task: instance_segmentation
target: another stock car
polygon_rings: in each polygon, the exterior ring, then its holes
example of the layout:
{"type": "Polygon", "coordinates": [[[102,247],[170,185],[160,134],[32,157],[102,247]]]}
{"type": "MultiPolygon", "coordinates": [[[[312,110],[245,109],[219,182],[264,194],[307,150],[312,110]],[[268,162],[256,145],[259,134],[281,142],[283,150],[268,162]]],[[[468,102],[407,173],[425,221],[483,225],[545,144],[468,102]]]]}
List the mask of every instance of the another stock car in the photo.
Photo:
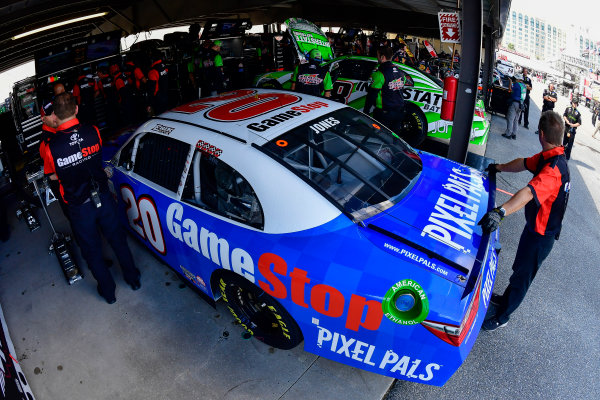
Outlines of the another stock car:
{"type": "MultiPolygon", "coordinates": [[[[372,73],[378,66],[377,58],[349,55],[334,58],[324,33],[315,25],[303,19],[291,18],[284,23],[296,48],[300,62],[304,61],[305,55],[316,46],[321,52],[330,71],[333,82],[332,98],[359,110],[363,109],[372,73]]],[[[406,100],[406,113],[404,129],[411,131],[420,131],[432,138],[448,142],[452,132],[453,122],[442,120],[440,115],[443,95],[443,82],[429,74],[401,63],[393,62],[406,76],[405,86],[403,93],[406,100]]],[[[470,151],[480,155],[484,155],[489,133],[490,124],[487,118],[484,104],[481,99],[476,102],[470,138],[470,151]]],[[[277,71],[260,75],[255,79],[254,86],[264,88],[291,89],[292,71],[277,71]]]]}
{"type": "Polygon", "coordinates": [[[183,105],[146,122],[116,151],[106,166],[112,171],[111,189],[119,200],[124,222],[156,255],[214,301],[222,298],[243,327],[258,339],[276,348],[291,349],[304,341],[304,350],[362,369],[396,378],[442,386],[463,363],[474,343],[488,307],[495,276],[497,257],[493,248],[498,236],[483,235],[476,223],[494,204],[494,184],[485,174],[443,158],[413,150],[389,130],[361,112],[337,102],[290,92],[247,88],[183,105]]]}

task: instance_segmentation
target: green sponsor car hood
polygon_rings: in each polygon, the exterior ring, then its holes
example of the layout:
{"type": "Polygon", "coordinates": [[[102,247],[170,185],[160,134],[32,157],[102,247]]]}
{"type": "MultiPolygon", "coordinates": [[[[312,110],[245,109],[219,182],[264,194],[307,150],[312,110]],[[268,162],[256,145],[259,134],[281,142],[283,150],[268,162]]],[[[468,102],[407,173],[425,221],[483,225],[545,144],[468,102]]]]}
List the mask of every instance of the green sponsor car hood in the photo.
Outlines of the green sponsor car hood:
{"type": "Polygon", "coordinates": [[[301,59],[305,59],[310,51],[315,48],[320,50],[323,60],[329,60],[333,59],[333,52],[329,43],[327,36],[323,33],[321,29],[311,22],[300,18],[290,18],[284,23],[298,52],[301,59]]]}

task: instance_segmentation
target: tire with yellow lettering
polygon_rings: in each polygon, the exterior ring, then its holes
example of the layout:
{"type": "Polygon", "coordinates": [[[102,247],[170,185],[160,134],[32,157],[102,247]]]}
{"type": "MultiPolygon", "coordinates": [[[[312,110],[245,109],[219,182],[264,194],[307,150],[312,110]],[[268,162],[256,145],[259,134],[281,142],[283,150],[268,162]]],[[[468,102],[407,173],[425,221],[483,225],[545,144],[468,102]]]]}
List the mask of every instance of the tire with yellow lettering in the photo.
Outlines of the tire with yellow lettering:
{"type": "Polygon", "coordinates": [[[302,332],[290,314],[275,299],[258,287],[242,277],[233,274],[219,277],[219,289],[223,299],[226,303],[229,310],[240,324],[251,334],[259,340],[273,347],[285,350],[292,349],[302,342],[303,338],[302,332]]]}
{"type": "Polygon", "coordinates": [[[419,107],[413,103],[407,101],[405,104],[405,113],[402,125],[402,130],[399,134],[407,143],[414,147],[418,147],[425,139],[427,135],[428,129],[427,119],[419,107]]]}

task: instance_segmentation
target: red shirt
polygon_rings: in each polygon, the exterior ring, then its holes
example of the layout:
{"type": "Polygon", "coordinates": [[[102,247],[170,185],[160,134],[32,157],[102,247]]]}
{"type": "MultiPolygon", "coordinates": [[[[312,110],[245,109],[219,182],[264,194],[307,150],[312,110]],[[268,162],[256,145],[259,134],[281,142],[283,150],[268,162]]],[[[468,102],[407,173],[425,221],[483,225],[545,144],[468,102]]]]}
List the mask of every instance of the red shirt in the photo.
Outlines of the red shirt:
{"type": "Polygon", "coordinates": [[[570,180],[567,162],[564,156],[564,147],[560,146],[549,150],[541,152],[524,160],[526,169],[535,174],[528,185],[533,195],[533,199],[525,206],[525,213],[528,227],[540,235],[554,235],[559,234],[570,188],[570,180]]]}

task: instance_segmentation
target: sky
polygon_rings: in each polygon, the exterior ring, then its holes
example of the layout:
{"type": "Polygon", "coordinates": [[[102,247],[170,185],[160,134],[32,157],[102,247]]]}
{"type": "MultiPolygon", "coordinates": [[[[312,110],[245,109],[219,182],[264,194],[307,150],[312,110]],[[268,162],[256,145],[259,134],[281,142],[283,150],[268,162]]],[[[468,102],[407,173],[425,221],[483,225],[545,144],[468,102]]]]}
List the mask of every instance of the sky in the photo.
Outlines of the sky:
{"type": "Polygon", "coordinates": [[[558,25],[563,21],[565,25],[572,24],[593,28],[591,30],[600,41],[600,1],[596,0],[531,0],[512,0],[511,5],[511,10],[516,9],[522,10],[530,14],[554,23],[558,25]]]}

